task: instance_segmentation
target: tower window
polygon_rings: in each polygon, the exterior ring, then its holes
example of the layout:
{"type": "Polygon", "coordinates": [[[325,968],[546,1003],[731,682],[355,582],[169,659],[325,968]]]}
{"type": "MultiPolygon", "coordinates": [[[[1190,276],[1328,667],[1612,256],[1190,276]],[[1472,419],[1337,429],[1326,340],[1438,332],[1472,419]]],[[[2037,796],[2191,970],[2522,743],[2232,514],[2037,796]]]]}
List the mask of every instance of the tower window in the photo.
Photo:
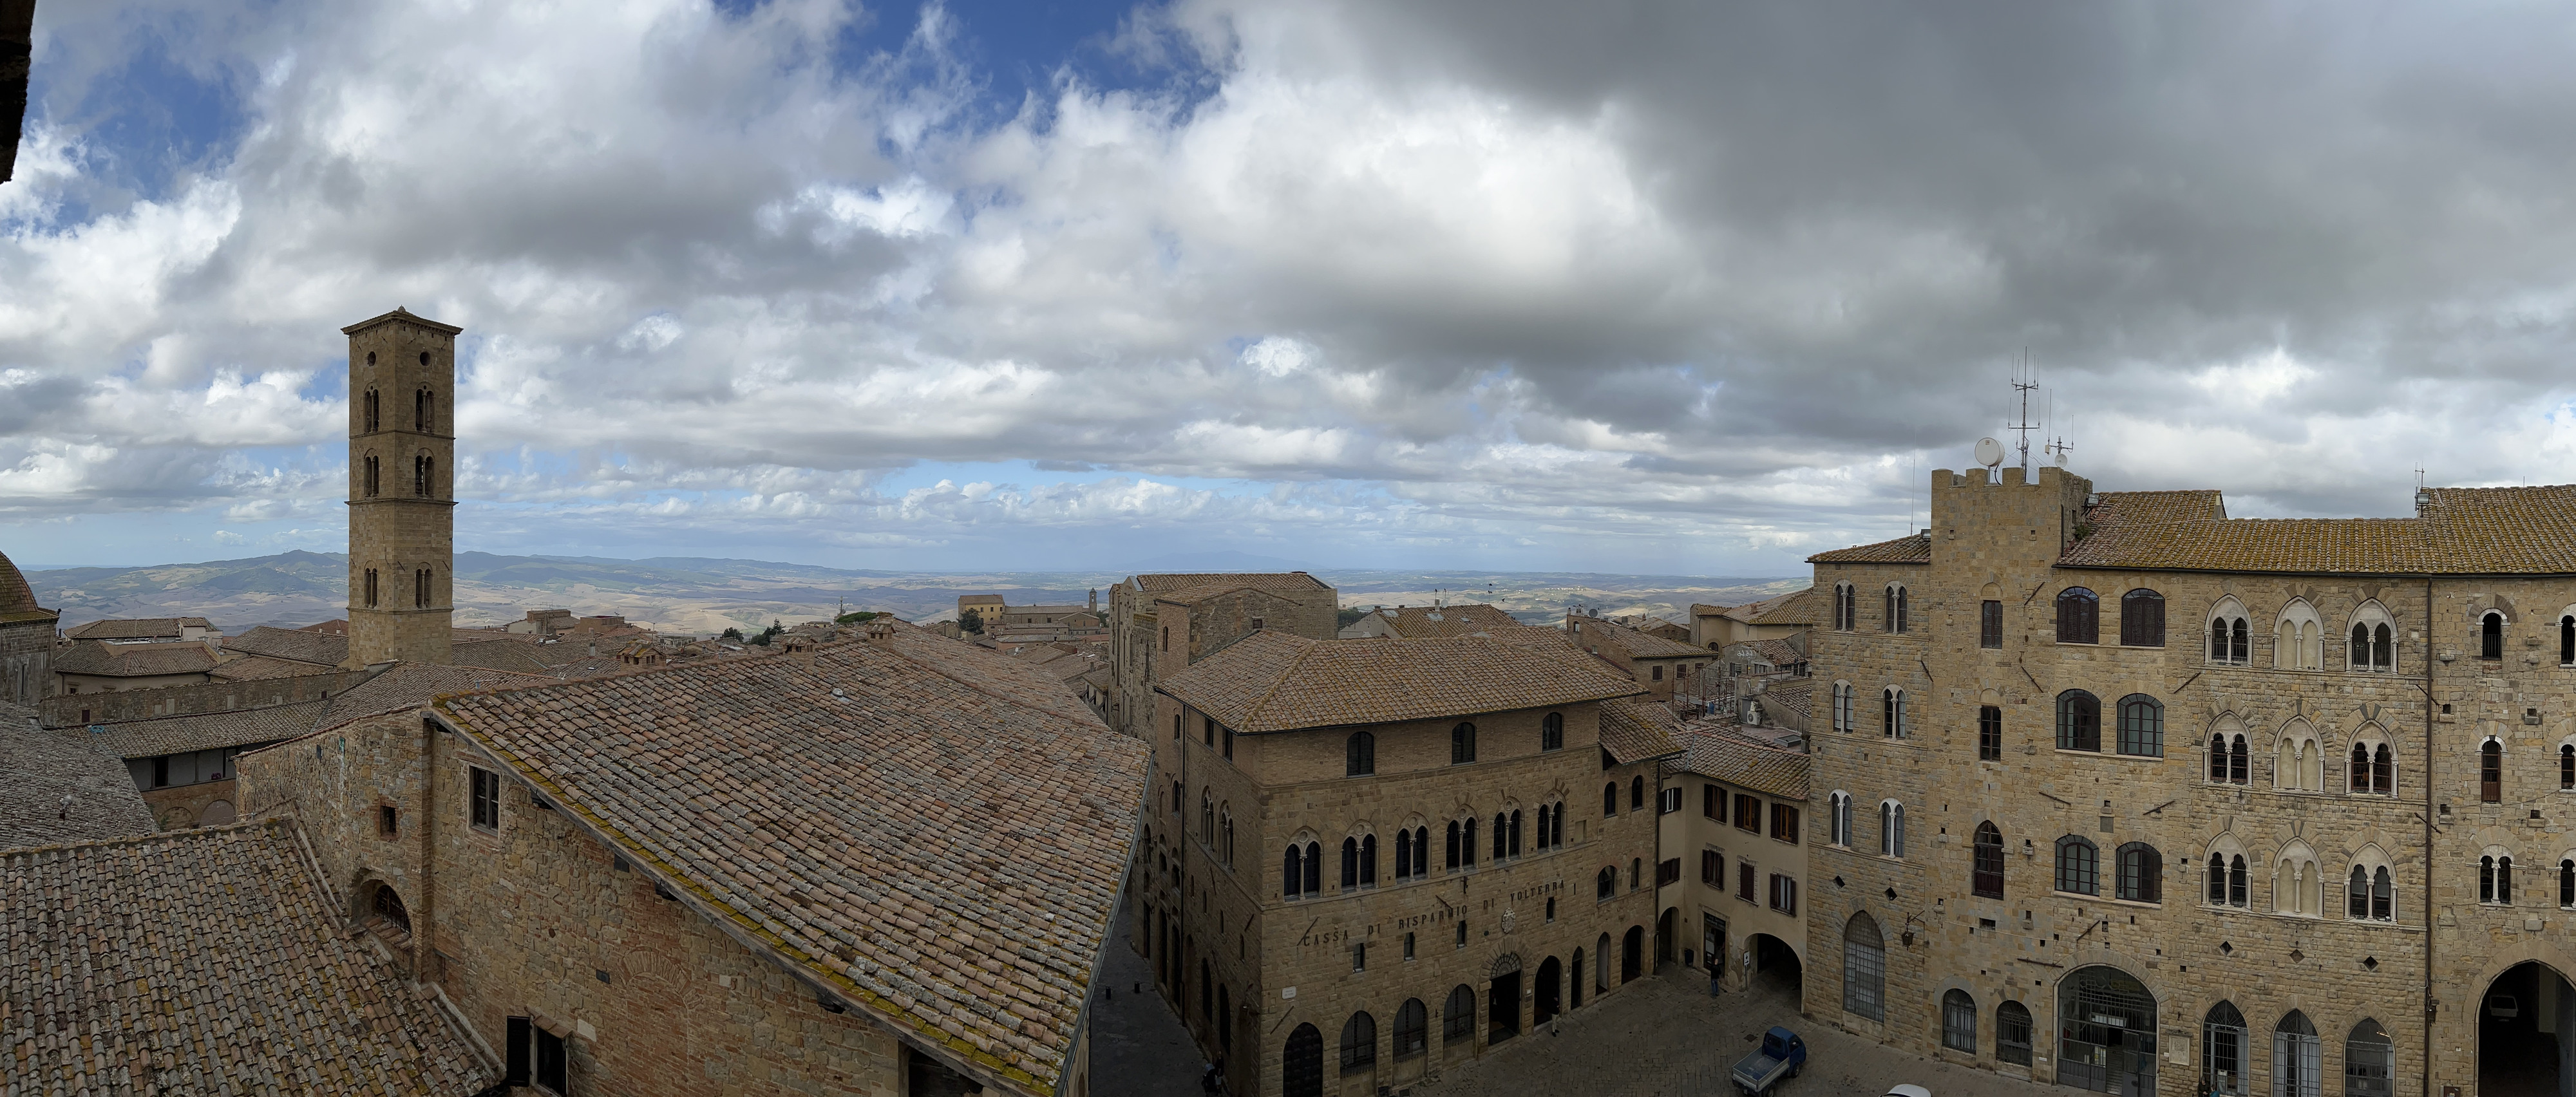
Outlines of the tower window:
{"type": "Polygon", "coordinates": [[[362,492],[365,497],[375,497],[379,490],[379,458],[370,454],[363,460],[362,492]]]}
{"type": "Polygon", "coordinates": [[[428,608],[432,605],[431,588],[431,572],[427,569],[418,569],[415,573],[415,608],[428,608]]]}
{"type": "Polygon", "coordinates": [[[428,497],[432,495],[432,487],[434,458],[427,455],[420,455],[415,458],[415,495],[419,497],[428,497]]]}
{"type": "Polygon", "coordinates": [[[374,433],[380,429],[380,393],[370,388],[364,395],[363,432],[374,433]]]}
{"type": "Polygon", "coordinates": [[[377,569],[369,568],[363,572],[363,604],[369,608],[375,608],[379,602],[379,574],[377,569]]]}
{"type": "Polygon", "coordinates": [[[421,389],[415,395],[415,430],[422,433],[431,433],[434,420],[434,395],[427,389],[421,389]]]}

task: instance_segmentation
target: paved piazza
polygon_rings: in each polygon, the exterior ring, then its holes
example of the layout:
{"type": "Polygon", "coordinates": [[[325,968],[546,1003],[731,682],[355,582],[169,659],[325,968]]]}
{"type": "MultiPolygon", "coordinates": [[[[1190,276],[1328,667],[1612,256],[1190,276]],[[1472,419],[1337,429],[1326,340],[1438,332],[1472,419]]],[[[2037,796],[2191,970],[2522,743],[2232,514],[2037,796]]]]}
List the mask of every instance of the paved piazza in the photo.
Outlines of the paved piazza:
{"type": "Polygon", "coordinates": [[[1667,965],[1666,974],[1567,1017],[1553,1034],[1543,1027],[1516,1040],[1517,1044],[1451,1071],[1441,1080],[1416,1087],[1411,1097],[1520,1097],[1533,1093],[1578,1093],[1608,1097],[1698,1097],[1732,1093],[1726,1072],[1769,1025],[1784,1024],[1810,1044],[1810,1062],[1800,1077],[1774,1089],[1785,1097],[1874,1097],[1898,1082],[1927,1086],[1936,1097],[2034,1097],[2079,1091],[2015,1079],[1884,1048],[1798,1016],[1793,996],[1784,988],[1709,998],[1705,982],[1667,965]],[[1640,1057],[1621,1062],[1609,1048],[1644,1048],[1640,1057]]]}

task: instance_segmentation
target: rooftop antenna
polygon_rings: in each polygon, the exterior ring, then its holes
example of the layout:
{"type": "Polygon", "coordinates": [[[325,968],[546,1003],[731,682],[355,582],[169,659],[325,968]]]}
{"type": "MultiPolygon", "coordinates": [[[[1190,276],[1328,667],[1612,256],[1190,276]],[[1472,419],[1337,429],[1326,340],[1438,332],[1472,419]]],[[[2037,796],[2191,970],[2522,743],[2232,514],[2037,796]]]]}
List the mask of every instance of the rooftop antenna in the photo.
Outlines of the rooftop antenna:
{"type": "Polygon", "coordinates": [[[2038,387],[2030,377],[2026,347],[2021,368],[2016,371],[2012,384],[2017,394],[2020,412],[2018,424],[2006,428],[2018,434],[2017,447],[2020,465],[2027,479],[2030,470],[2029,451],[2030,433],[2035,427],[2028,418],[2028,393],[2038,387]]]}

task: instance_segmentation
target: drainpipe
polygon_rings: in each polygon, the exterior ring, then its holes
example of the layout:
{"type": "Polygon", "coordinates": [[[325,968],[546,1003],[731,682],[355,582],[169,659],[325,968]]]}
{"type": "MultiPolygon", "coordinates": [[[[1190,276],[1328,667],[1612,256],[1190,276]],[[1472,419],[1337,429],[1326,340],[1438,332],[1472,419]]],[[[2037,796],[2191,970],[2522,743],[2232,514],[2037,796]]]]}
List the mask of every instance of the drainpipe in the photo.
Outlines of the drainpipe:
{"type": "Polygon", "coordinates": [[[2424,825],[2425,878],[2422,885],[2426,904],[2424,919],[2424,993],[2421,1054],[2421,1094],[2433,1094],[2433,1071],[2434,1025],[2437,1006],[2434,996],[2434,961],[2437,934],[2431,885],[2435,862],[2435,713],[2438,703],[2433,690],[2435,675],[2437,638],[2434,631],[2434,579],[2427,575],[2424,585],[2426,627],[2423,660],[2425,686],[2424,731],[2425,756],[2423,821],[2424,825]]]}

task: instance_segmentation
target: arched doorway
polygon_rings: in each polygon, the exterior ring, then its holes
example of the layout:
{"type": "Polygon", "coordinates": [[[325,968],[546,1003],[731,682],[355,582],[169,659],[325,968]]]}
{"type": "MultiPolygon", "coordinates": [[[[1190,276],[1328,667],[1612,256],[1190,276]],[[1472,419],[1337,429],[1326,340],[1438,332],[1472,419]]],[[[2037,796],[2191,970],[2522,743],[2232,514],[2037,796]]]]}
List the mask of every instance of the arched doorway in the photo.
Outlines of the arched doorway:
{"type": "Polygon", "coordinates": [[[1674,962],[1676,943],[1677,909],[1668,907],[1659,916],[1656,933],[1656,960],[1659,965],[1674,962]]]}
{"type": "Polygon", "coordinates": [[[2576,1038],[2576,989],[2554,969],[2536,962],[2525,962],[2508,969],[2492,982],[2478,1002],[2478,1092],[2484,1097],[2562,1097],[2571,1078],[2566,1063],[2576,1038]]]}
{"type": "Polygon", "coordinates": [[[2060,1056],[2057,1079],[2063,1085],[2129,1097],[2151,1097],[2155,1092],[2157,1024],[2155,999],[2137,979],[2122,970],[2106,966],[2090,966],[2070,974],[2060,985],[2060,1056]]]}
{"type": "Polygon", "coordinates": [[[1757,932],[1750,939],[1751,968],[1748,976],[1752,989],[1761,993],[1781,995],[1793,1006],[1802,1000],[1803,966],[1798,954],[1788,943],[1770,934],[1757,932]]]}
{"type": "Polygon", "coordinates": [[[1282,1090],[1284,1097],[1323,1097],[1323,1044],[1320,1032],[1313,1024],[1300,1024],[1287,1039],[1284,1051],[1282,1090]]]}
{"type": "Polygon", "coordinates": [[[1560,999],[1561,965],[1558,959],[1551,956],[1543,961],[1537,971],[1534,992],[1533,1026],[1545,1024],[1561,1012],[1560,999]]]}
{"type": "Polygon", "coordinates": [[[1621,978],[1623,983],[1639,978],[1642,972],[1644,944],[1642,927],[1632,926],[1624,936],[1622,948],[1621,978]]]}
{"type": "Polygon", "coordinates": [[[1523,979],[1520,960],[1517,954],[1506,954],[1495,961],[1490,970],[1487,1011],[1488,1019],[1488,1044],[1500,1043],[1517,1035],[1521,1029],[1521,1009],[1520,1002],[1523,979]]]}

